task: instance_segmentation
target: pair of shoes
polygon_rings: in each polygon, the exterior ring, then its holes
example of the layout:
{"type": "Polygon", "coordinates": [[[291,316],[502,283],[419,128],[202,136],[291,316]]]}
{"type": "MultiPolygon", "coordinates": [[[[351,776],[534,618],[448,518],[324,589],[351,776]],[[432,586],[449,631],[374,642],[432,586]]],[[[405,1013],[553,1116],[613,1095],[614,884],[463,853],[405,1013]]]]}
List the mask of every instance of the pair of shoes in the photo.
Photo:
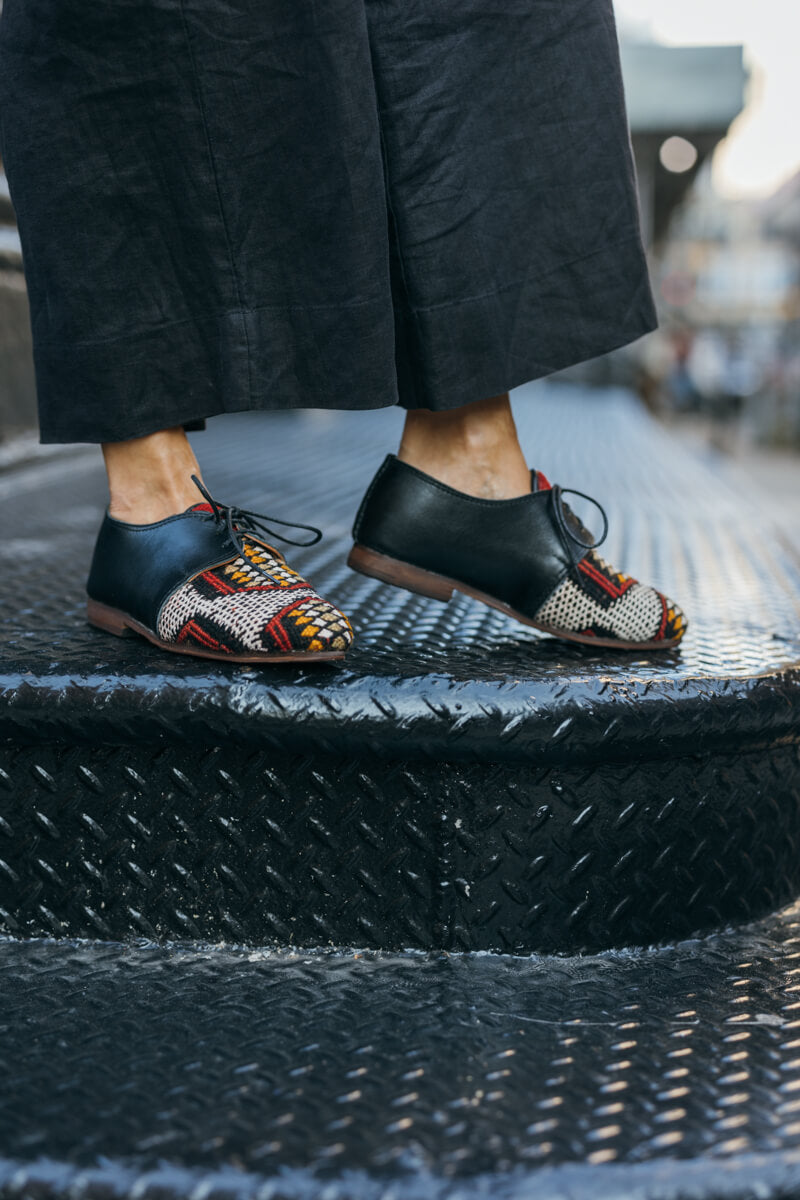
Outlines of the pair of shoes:
{"type": "MultiPolygon", "coordinates": [[[[687,626],[681,610],[660,593],[609,567],[596,552],[608,529],[604,511],[604,536],[596,542],[562,498],[574,490],[551,486],[541,472],[531,472],[532,492],[512,500],[486,501],[455,490],[388,454],[364,496],[356,518],[348,564],[359,572],[442,601],[461,590],[523,623],[567,640],[620,649],[665,649],[679,644],[687,626]]],[[[180,514],[149,525],[130,525],[106,516],[99,532],[87,587],[89,623],[116,635],[139,634],[164,650],[236,662],[328,662],[342,659],[354,639],[351,624],[339,609],[321,596],[260,533],[297,545],[314,545],[322,535],[315,527],[282,521],[215,501],[194,475],[204,500],[180,514]],[[269,522],[310,531],[312,540],[300,543],[271,528],[269,522]]]]}

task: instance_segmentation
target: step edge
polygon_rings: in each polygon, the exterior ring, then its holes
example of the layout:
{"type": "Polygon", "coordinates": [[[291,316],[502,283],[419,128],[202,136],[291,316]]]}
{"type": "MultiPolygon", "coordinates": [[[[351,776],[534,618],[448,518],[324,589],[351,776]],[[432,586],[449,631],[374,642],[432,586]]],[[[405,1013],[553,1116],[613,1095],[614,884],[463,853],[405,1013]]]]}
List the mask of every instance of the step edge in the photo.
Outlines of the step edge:
{"type": "Polygon", "coordinates": [[[0,737],[10,744],[139,745],[166,738],[183,745],[225,743],[282,749],[295,753],[389,758],[394,761],[521,762],[539,766],[688,757],[724,752],[735,734],[737,751],[760,750],[800,743],[800,662],[779,671],[732,678],[693,677],[687,680],[582,680],[565,689],[563,681],[533,682],[531,693],[509,692],[507,683],[481,681],[465,691],[438,676],[412,677],[389,687],[380,677],[366,676],[321,691],[299,683],[278,688],[245,679],[239,684],[213,677],[173,679],[167,699],[157,691],[164,678],[123,676],[115,688],[105,676],[0,674],[0,737]]]}

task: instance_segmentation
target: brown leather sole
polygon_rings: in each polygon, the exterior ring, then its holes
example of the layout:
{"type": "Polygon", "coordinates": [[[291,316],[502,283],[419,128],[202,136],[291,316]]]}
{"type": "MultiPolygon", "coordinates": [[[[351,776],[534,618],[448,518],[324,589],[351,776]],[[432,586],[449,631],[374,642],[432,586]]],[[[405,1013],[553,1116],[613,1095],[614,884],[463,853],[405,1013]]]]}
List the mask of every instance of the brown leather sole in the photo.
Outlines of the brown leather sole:
{"type": "Polygon", "coordinates": [[[504,602],[460,582],[375,551],[356,542],[348,554],[347,565],[363,574],[446,603],[456,590],[468,595],[524,624],[561,639],[597,647],[627,650],[661,650],[675,647],[681,639],[640,642],[630,642],[564,631],[535,621],[512,608],[504,602]]]}
{"type": "Polygon", "coordinates": [[[252,654],[248,655],[216,652],[199,648],[178,645],[164,641],[142,624],[123,612],[88,598],[87,603],[87,619],[90,624],[104,631],[120,637],[140,635],[160,649],[174,653],[235,663],[265,663],[324,662],[339,661],[345,657],[346,651],[312,652],[283,652],[252,654]]]}

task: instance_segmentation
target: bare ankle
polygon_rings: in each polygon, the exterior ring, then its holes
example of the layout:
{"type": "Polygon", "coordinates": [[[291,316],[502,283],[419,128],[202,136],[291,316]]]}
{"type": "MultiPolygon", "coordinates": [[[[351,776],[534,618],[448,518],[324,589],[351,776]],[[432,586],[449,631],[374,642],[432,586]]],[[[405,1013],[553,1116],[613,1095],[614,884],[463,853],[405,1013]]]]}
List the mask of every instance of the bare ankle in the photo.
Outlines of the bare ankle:
{"type": "Polygon", "coordinates": [[[162,491],[151,490],[146,492],[131,489],[120,492],[110,491],[109,513],[111,517],[124,522],[134,524],[150,524],[185,511],[189,507],[203,500],[196,488],[192,491],[179,489],[162,491]]]}
{"type": "Polygon", "coordinates": [[[435,413],[423,409],[408,412],[398,457],[402,460],[460,491],[487,499],[507,499],[530,492],[530,473],[518,441],[508,393],[447,412],[435,413]]]}
{"type": "Polygon", "coordinates": [[[199,466],[183,430],[179,427],[125,442],[104,444],[103,451],[108,474],[110,498],[109,513],[116,519],[136,524],[149,524],[181,512],[202,499],[191,478],[192,474],[200,475],[199,466]]]}

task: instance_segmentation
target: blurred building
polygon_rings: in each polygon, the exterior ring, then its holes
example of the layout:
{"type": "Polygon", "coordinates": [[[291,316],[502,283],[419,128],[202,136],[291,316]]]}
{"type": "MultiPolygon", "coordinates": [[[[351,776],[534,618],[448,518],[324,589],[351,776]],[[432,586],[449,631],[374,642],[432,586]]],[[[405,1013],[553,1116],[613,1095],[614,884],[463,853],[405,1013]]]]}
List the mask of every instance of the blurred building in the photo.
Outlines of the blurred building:
{"type": "Polygon", "coordinates": [[[763,213],[766,229],[769,234],[779,237],[791,244],[800,253],[800,171],[780,187],[776,192],[763,206],[763,213]]]}
{"type": "MultiPolygon", "coordinates": [[[[697,328],[711,325],[730,332],[747,328],[761,330],[765,339],[778,334],[793,312],[797,285],[797,257],[788,237],[770,217],[772,201],[728,200],[715,193],[708,168],[702,171],[691,192],[673,219],[669,237],[662,246],[655,273],[658,297],[666,315],[674,314],[697,328]]],[[[798,224],[796,248],[800,249],[800,228],[798,224]]]]}
{"type": "Polygon", "coordinates": [[[661,331],[643,350],[644,363],[663,392],[660,400],[667,407],[704,413],[722,420],[747,417],[752,433],[766,441],[793,442],[800,438],[800,363],[796,359],[800,265],[800,225],[794,245],[777,220],[774,201],[730,200],[716,194],[706,165],[675,215],[652,267],[661,320],[661,331]]]}
{"type": "Polygon", "coordinates": [[[19,240],[5,178],[0,170],[0,441],[35,427],[36,422],[30,324],[19,240]]]}
{"type": "Polygon", "coordinates": [[[651,42],[631,40],[622,37],[621,54],[630,124],[640,190],[643,231],[648,244],[659,244],[666,237],[671,217],[689,191],[697,175],[744,106],[746,79],[742,46],[671,47],[651,42]]]}

